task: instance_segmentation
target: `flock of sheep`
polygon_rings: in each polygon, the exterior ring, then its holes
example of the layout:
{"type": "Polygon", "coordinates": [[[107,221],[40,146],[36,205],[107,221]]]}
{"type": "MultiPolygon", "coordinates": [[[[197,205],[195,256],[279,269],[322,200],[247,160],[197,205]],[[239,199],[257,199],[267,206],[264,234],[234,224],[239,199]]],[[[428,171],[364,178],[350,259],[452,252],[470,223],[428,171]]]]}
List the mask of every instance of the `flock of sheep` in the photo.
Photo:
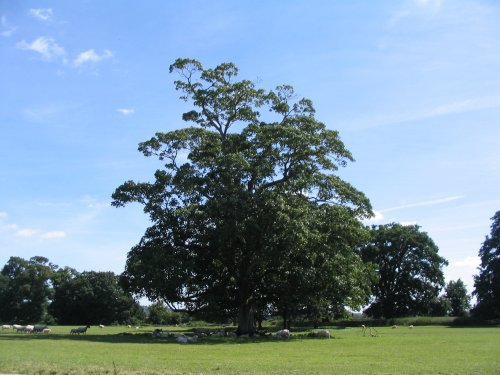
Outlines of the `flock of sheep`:
{"type": "MultiPolygon", "coordinates": [[[[42,324],[34,325],[19,325],[15,324],[13,325],[2,325],[2,331],[7,330],[13,329],[18,333],[33,333],[35,334],[40,333],[47,334],[51,333],[51,329],[46,325],[40,325],[42,324]]],[[[87,330],[91,326],[83,326],[71,329],[69,334],[85,334],[87,330]]]]}
{"type": "Polygon", "coordinates": [[[19,325],[16,324],[12,325],[2,325],[2,330],[7,330],[12,329],[19,333],[42,333],[47,334],[51,332],[51,329],[46,325],[19,325]]]}
{"type": "MultiPolygon", "coordinates": [[[[196,343],[200,337],[208,337],[206,336],[216,337],[249,338],[249,335],[243,335],[237,336],[236,332],[226,331],[223,329],[209,330],[211,329],[199,329],[195,330],[195,333],[192,337],[181,333],[177,333],[165,332],[161,329],[155,329],[151,335],[155,338],[174,338],[179,343],[196,343]]],[[[255,334],[253,338],[262,337],[267,337],[273,339],[287,339],[291,337],[291,333],[287,328],[273,333],[259,334],[255,334]]],[[[325,329],[311,331],[310,336],[320,338],[330,338],[331,336],[330,331],[325,329]]]]}
{"type": "MultiPolygon", "coordinates": [[[[175,338],[178,343],[197,343],[199,337],[213,336],[214,337],[231,337],[248,338],[248,335],[243,335],[237,336],[235,332],[230,332],[223,329],[212,330],[208,329],[197,329],[192,337],[184,334],[164,332],[162,329],[155,329],[152,333],[153,338],[175,338]]],[[[12,329],[19,333],[40,333],[47,334],[51,333],[51,329],[46,325],[2,325],[2,330],[8,330],[12,329]]],[[[252,337],[267,337],[277,339],[287,339],[291,337],[291,332],[287,329],[283,329],[273,333],[257,334],[252,337]]],[[[309,333],[309,337],[326,338],[330,338],[331,336],[330,331],[326,329],[317,329],[309,333]]],[[[87,329],[91,327],[87,325],[71,329],[69,334],[86,334],[87,329]]],[[[372,327],[368,327],[361,325],[363,335],[368,334],[371,336],[377,336],[378,332],[372,327]]],[[[393,329],[398,328],[397,324],[392,326],[393,329]]],[[[408,329],[413,329],[414,325],[410,325],[408,329]]],[[[104,328],[104,325],[99,325],[100,328],[104,328]]],[[[137,329],[141,327],[134,327],[137,329]]]]}

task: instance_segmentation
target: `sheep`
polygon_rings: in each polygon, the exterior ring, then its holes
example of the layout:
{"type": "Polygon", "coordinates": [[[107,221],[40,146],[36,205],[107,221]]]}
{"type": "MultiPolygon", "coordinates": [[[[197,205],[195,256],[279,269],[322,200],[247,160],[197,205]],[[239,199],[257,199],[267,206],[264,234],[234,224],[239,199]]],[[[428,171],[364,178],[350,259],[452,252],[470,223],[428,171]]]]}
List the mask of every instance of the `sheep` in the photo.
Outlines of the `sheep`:
{"type": "Polygon", "coordinates": [[[47,334],[51,333],[51,329],[47,328],[46,328],[44,329],[43,329],[42,333],[47,334]]]}
{"type": "Polygon", "coordinates": [[[413,329],[414,327],[415,326],[411,325],[410,324],[409,329],[413,329]]]}
{"type": "Polygon", "coordinates": [[[18,325],[14,325],[15,328],[17,333],[21,332],[25,332],[24,331],[26,327],[27,326],[18,325]]]}
{"type": "Polygon", "coordinates": [[[397,325],[393,325],[392,328],[392,329],[396,329],[397,327],[397,325]]]}
{"type": "Polygon", "coordinates": [[[177,334],[176,341],[179,343],[196,343],[198,340],[198,336],[196,335],[189,337],[182,334],[178,335],[177,334]]]}
{"type": "Polygon", "coordinates": [[[176,337],[176,341],[179,343],[188,343],[188,337],[184,335],[179,335],[176,337]]]}
{"type": "Polygon", "coordinates": [[[70,334],[79,334],[77,335],[81,334],[79,333],[86,334],[87,329],[91,327],[87,325],[88,326],[83,326],[76,328],[71,329],[70,334]]]}
{"type": "Polygon", "coordinates": [[[27,325],[26,327],[25,325],[23,332],[26,333],[32,333],[34,332],[34,328],[36,328],[32,325],[27,325]]]}
{"type": "Polygon", "coordinates": [[[7,330],[12,328],[12,326],[8,325],[2,325],[2,330],[7,330]]]}
{"type": "Polygon", "coordinates": [[[127,325],[127,326],[129,329],[132,328],[131,325],[127,325]]]}
{"type": "Polygon", "coordinates": [[[44,328],[45,329],[49,327],[46,325],[38,324],[40,325],[35,325],[33,331],[35,333],[39,333],[43,332],[44,328]]]}
{"type": "Polygon", "coordinates": [[[321,329],[323,330],[318,330],[314,332],[314,336],[320,338],[328,338],[328,340],[331,336],[330,331],[325,329],[321,329]]]}
{"type": "Polygon", "coordinates": [[[285,329],[278,331],[273,334],[273,337],[278,338],[285,338],[285,339],[290,337],[290,331],[288,329],[285,329]]]}
{"type": "Polygon", "coordinates": [[[101,324],[99,326],[100,329],[103,329],[105,326],[101,324]]]}

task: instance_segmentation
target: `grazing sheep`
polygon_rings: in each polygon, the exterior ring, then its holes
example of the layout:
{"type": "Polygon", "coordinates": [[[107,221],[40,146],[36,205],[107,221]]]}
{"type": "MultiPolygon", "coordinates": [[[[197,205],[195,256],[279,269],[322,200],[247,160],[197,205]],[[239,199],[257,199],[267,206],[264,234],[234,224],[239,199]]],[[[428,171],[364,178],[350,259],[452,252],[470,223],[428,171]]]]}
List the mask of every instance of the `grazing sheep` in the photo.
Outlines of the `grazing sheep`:
{"type": "Polygon", "coordinates": [[[314,332],[314,336],[320,338],[328,338],[328,340],[331,336],[330,331],[325,329],[321,329],[323,330],[318,330],[314,332]]]}
{"type": "Polygon", "coordinates": [[[51,333],[51,329],[47,328],[46,328],[44,329],[43,329],[42,333],[47,334],[51,333]]]}
{"type": "Polygon", "coordinates": [[[411,325],[410,324],[409,329],[413,329],[414,327],[415,326],[411,325]]]}
{"type": "Polygon", "coordinates": [[[9,325],[2,325],[2,330],[7,330],[13,328],[9,325]]]}
{"type": "Polygon", "coordinates": [[[25,325],[23,332],[26,333],[32,333],[34,332],[34,328],[36,328],[32,325],[27,325],[26,327],[25,325]]]}
{"type": "Polygon", "coordinates": [[[127,326],[129,329],[132,328],[131,325],[127,325],[127,326]]]}
{"type": "Polygon", "coordinates": [[[46,325],[35,325],[33,331],[33,333],[39,333],[43,332],[44,328],[45,329],[49,327],[46,325]]]}
{"type": "Polygon", "coordinates": [[[396,329],[397,327],[397,325],[393,325],[392,328],[392,329],[396,329]]]}
{"type": "Polygon", "coordinates": [[[101,328],[101,329],[105,327],[105,326],[101,324],[100,323],[99,328],[101,328]]]}
{"type": "Polygon", "coordinates": [[[76,328],[71,329],[70,334],[79,334],[77,335],[81,334],[79,333],[86,334],[88,328],[90,328],[90,326],[86,325],[88,326],[83,326],[76,328]]]}
{"type": "Polygon", "coordinates": [[[18,325],[13,326],[15,327],[16,331],[16,332],[20,333],[18,332],[24,332],[24,331],[26,327],[27,326],[18,325]]]}

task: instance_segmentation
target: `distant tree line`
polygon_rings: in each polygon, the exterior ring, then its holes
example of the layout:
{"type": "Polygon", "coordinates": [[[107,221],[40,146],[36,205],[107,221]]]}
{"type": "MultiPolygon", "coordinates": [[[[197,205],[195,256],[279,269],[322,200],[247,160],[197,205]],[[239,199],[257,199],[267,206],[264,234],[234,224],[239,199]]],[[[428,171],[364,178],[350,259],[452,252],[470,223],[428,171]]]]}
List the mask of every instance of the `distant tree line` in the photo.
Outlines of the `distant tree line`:
{"type": "Polygon", "coordinates": [[[132,324],[146,319],[144,311],[131,295],[121,287],[118,276],[111,272],[98,272],[92,271],[79,273],[74,269],[67,267],[61,268],[51,263],[46,257],[36,256],[28,260],[18,257],[11,257],[0,272],[0,321],[16,323],[35,323],[39,322],[65,324],[104,324],[123,323],[132,324]]]}

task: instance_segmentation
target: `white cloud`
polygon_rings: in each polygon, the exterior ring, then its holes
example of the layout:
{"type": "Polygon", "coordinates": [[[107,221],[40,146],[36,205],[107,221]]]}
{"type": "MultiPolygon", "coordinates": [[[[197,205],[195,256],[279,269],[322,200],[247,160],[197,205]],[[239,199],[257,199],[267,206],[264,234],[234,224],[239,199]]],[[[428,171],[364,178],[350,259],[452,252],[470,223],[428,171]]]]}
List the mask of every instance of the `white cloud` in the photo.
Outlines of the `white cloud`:
{"type": "Polygon", "coordinates": [[[476,256],[470,256],[461,260],[455,261],[450,263],[450,266],[454,267],[467,268],[471,268],[476,269],[480,264],[480,258],[476,256]]]}
{"type": "Polygon", "coordinates": [[[74,66],[78,67],[79,66],[86,63],[96,63],[109,58],[113,57],[113,53],[112,52],[108,50],[104,50],[102,54],[100,54],[96,53],[93,49],[91,49],[84,52],[80,53],[74,61],[74,66]]]}
{"type": "Polygon", "coordinates": [[[381,213],[399,210],[408,208],[412,208],[432,205],[441,204],[457,200],[463,198],[463,196],[449,196],[451,197],[447,197],[428,201],[424,201],[420,202],[405,204],[398,206],[386,209],[380,210],[381,213]]]}
{"type": "Polygon", "coordinates": [[[65,52],[64,48],[60,46],[56,43],[54,39],[45,37],[40,37],[29,43],[23,40],[17,44],[17,47],[22,50],[27,50],[36,52],[42,55],[45,60],[53,60],[57,58],[62,58],[65,56],[65,52]]]}
{"type": "Polygon", "coordinates": [[[382,212],[374,210],[374,217],[364,221],[366,225],[367,224],[375,224],[379,223],[384,220],[385,217],[384,216],[382,213],[382,212]]]}
{"type": "Polygon", "coordinates": [[[425,7],[440,8],[444,2],[444,0],[415,0],[415,4],[420,7],[425,7]]]}
{"type": "Polygon", "coordinates": [[[24,229],[20,229],[15,233],[17,236],[24,237],[32,237],[38,233],[40,231],[33,229],[26,228],[24,229]]]}
{"type": "Polygon", "coordinates": [[[9,215],[5,212],[3,211],[0,211],[0,218],[5,218],[9,215]]]}
{"type": "Polygon", "coordinates": [[[63,231],[50,231],[52,232],[47,232],[41,235],[41,238],[44,239],[55,239],[62,238],[66,237],[66,233],[63,231]]]}
{"type": "Polygon", "coordinates": [[[423,118],[432,117],[450,114],[460,113],[500,107],[500,96],[492,96],[488,97],[473,98],[445,105],[439,106],[433,109],[422,116],[423,118]]]}
{"type": "Polygon", "coordinates": [[[116,110],[118,112],[123,114],[124,115],[129,115],[134,113],[135,111],[134,109],[126,108],[120,108],[116,110]]]}
{"type": "Polygon", "coordinates": [[[34,17],[40,20],[44,21],[48,21],[52,18],[53,12],[51,8],[43,8],[35,9],[33,8],[29,10],[29,14],[34,17]]]}
{"type": "Polygon", "coordinates": [[[0,17],[0,22],[1,28],[0,35],[4,37],[9,37],[14,33],[17,28],[9,25],[5,16],[1,16],[3,17],[0,17]]]}

